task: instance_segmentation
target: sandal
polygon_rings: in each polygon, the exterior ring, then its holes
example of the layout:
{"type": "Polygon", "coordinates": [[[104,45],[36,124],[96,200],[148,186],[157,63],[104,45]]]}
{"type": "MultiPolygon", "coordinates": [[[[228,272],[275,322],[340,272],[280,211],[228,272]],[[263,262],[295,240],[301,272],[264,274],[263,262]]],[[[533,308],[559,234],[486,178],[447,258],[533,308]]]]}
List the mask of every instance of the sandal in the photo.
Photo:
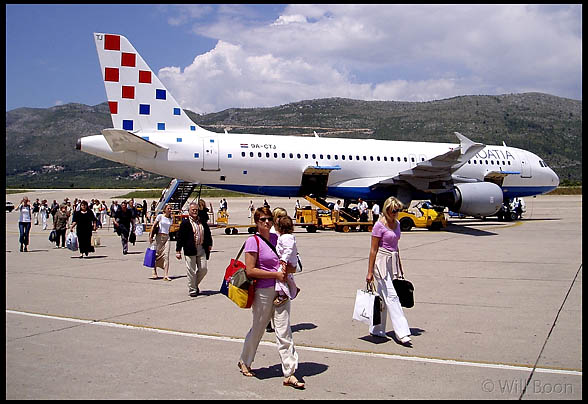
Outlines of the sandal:
{"type": "Polygon", "coordinates": [[[172,280],[168,277],[164,277],[163,280],[166,281],[170,281],[172,280]]]}
{"type": "Polygon", "coordinates": [[[305,389],[305,384],[302,382],[298,381],[294,375],[292,375],[284,379],[283,384],[285,386],[290,386],[296,389],[305,389]]]}
{"type": "Polygon", "coordinates": [[[253,377],[254,375],[254,374],[251,370],[251,368],[247,367],[243,362],[239,361],[238,363],[238,367],[243,375],[249,377],[253,377]]]}

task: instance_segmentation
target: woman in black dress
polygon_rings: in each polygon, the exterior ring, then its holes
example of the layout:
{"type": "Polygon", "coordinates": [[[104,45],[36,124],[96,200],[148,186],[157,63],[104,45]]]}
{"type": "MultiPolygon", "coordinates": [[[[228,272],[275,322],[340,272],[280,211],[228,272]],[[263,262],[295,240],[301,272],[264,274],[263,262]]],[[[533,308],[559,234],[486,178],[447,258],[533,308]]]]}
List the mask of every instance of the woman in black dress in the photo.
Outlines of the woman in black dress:
{"type": "Polygon", "coordinates": [[[87,258],[89,252],[95,252],[94,248],[91,243],[92,232],[96,230],[96,219],[94,213],[88,209],[88,204],[85,200],[80,203],[80,210],[75,212],[72,219],[71,231],[73,231],[74,227],[77,227],[77,235],[80,254],[80,258],[83,258],[84,254],[87,258]]]}

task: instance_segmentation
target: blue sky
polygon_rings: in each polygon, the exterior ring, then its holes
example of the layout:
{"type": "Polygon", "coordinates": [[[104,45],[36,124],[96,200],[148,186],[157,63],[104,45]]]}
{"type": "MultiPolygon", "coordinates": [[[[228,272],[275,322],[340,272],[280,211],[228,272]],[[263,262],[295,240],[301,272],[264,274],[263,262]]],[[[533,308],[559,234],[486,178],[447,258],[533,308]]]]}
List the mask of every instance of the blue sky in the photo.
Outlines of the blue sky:
{"type": "Polygon", "coordinates": [[[6,111],[21,107],[48,107],[73,102],[94,105],[107,101],[93,38],[93,32],[115,33],[125,35],[183,107],[201,113],[215,112],[233,107],[274,106],[307,99],[341,97],[369,100],[426,101],[464,95],[491,95],[534,91],[582,100],[582,5],[369,5],[107,5],[6,5],[6,111]]]}

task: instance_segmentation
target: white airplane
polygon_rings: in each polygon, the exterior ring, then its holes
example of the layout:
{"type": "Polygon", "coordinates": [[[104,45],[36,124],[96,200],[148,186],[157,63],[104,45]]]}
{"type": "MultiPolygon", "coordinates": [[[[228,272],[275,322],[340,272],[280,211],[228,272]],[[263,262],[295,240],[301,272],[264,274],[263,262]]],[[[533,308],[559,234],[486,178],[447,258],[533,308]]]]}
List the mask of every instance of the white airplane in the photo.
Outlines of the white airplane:
{"type": "Polygon", "coordinates": [[[475,142],[456,132],[460,144],[363,139],[353,139],[226,133],[216,133],[201,128],[192,121],[126,38],[122,35],[94,33],[95,40],[114,128],[101,130],[103,134],[79,138],[76,148],[87,153],[165,176],[223,189],[273,196],[297,196],[313,194],[352,201],[360,197],[365,200],[381,201],[394,194],[407,206],[412,199],[431,199],[436,203],[449,207],[452,211],[475,216],[490,216],[499,210],[504,200],[549,192],[558,186],[559,178],[537,155],[521,149],[505,146],[488,146],[475,142]]]}

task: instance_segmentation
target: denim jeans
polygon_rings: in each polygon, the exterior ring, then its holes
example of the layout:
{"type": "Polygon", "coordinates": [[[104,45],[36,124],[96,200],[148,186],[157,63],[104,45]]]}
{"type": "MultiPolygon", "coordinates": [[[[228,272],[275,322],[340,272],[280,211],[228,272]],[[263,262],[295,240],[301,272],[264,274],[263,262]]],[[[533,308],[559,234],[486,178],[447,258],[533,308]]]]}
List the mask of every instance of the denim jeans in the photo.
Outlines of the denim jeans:
{"type": "Polygon", "coordinates": [[[31,222],[19,222],[19,229],[20,235],[19,239],[20,243],[26,245],[24,246],[28,246],[29,242],[29,234],[31,226],[31,222]]]}

